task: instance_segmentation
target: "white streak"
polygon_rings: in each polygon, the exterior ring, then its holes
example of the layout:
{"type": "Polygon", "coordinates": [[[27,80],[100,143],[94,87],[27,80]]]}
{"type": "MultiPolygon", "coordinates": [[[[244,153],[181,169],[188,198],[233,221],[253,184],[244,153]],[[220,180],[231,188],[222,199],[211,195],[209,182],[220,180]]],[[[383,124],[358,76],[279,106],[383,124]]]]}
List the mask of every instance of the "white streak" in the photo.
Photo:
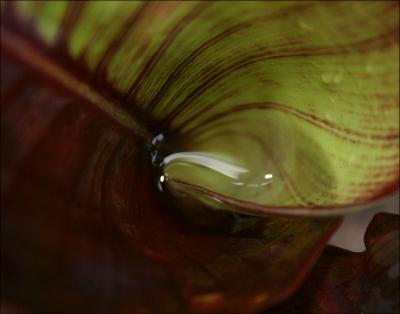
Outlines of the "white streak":
{"type": "Polygon", "coordinates": [[[164,159],[163,163],[165,166],[174,161],[184,161],[189,162],[203,166],[216,171],[234,179],[238,179],[240,174],[248,172],[248,170],[244,168],[230,163],[212,154],[208,154],[199,152],[182,152],[180,153],[175,153],[168,156],[164,159]]]}

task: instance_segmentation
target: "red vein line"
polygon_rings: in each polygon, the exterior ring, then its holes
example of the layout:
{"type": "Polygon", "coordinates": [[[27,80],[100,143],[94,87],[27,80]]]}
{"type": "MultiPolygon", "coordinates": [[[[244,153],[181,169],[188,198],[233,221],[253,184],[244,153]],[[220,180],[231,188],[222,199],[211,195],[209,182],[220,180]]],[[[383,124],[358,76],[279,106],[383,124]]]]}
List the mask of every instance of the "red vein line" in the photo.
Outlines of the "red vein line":
{"type": "MultiPolygon", "coordinates": [[[[342,128],[329,121],[285,105],[274,103],[250,103],[248,104],[243,104],[226,111],[218,113],[210,117],[201,123],[201,126],[206,127],[211,123],[225,117],[230,113],[234,113],[247,110],[252,110],[256,109],[263,110],[272,110],[272,109],[284,112],[292,115],[329,132],[337,137],[350,140],[355,143],[363,143],[364,138],[379,141],[396,141],[400,138],[398,133],[385,135],[364,133],[356,130],[346,128],[342,128]],[[359,138],[363,140],[356,140],[349,137],[349,135],[359,138]]],[[[199,132],[199,127],[193,127],[184,133],[199,132]]]]}
{"type": "Polygon", "coordinates": [[[225,40],[229,37],[252,26],[258,22],[265,22],[277,18],[282,18],[288,15],[294,11],[296,11],[296,13],[306,11],[312,4],[307,3],[306,5],[295,6],[283,9],[271,15],[261,16],[256,18],[252,18],[235,25],[233,25],[216,35],[199,46],[192,52],[174,69],[156,95],[149,103],[149,110],[152,110],[168,90],[169,87],[174,84],[181,75],[183,71],[201,55],[211,47],[216,45],[223,40],[225,40]]]}
{"type": "Polygon", "coordinates": [[[399,32],[398,27],[396,27],[376,37],[367,39],[357,42],[335,47],[317,47],[305,49],[301,49],[296,51],[288,51],[285,49],[274,51],[266,51],[245,57],[222,70],[210,75],[206,71],[205,75],[206,79],[172,110],[164,120],[169,122],[173,119],[193,101],[201,95],[212,86],[223,79],[243,68],[256,63],[270,59],[274,59],[300,57],[302,58],[318,56],[341,54],[346,54],[354,52],[364,52],[376,49],[382,49],[392,45],[396,45],[399,32]]]}
{"type": "Polygon", "coordinates": [[[77,1],[68,3],[68,6],[65,14],[64,14],[62,22],[59,28],[58,33],[56,37],[56,45],[63,49],[67,46],[67,42],[77,24],[77,23],[80,18],[83,9],[86,4],[85,2],[77,1]]]}
{"type": "Polygon", "coordinates": [[[1,46],[14,57],[35,71],[50,79],[54,82],[98,108],[104,113],[115,121],[120,125],[131,131],[136,135],[146,139],[151,139],[152,135],[138,120],[129,113],[113,102],[102,95],[84,81],[78,79],[64,68],[50,59],[42,52],[27,42],[21,37],[10,32],[5,27],[1,27],[1,46]]]}
{"type": "Polygon", "coordinates": [[[115,53],[120,47],[129,33],[131,33],[136,27],[142,18],[149,6],[150,2],[145,2],[139,5],[139,6],[133,13],[125,22],[119,31],[119,32],[113,39],[104,52],[98,64],[97,64],[95,72],[97,76],[104,77],[105,71],[109,65],[110,62],[115,53]]]}
{"type": "Polygon", "coordinates": [[[194,20],[212,4],[211,2],[205,4],[201,3],[198,5],[182,18],[180,20],[169,32],[169,33],[164,41],[150,58],[144,66],[144,67],[135,80],[127,94],[134,99],[140,87],[140,86],[147,76],[151,73],[154,68],[171,44],[179,34],[185,27],[188,24],[194,20]]]}
{"type": "Polygon", "coordinates": [[[231,197],[215,192],[203,187],[177,179],[169,179],[170,182],[181,185],[217,199],[225,204],[233,207],[237,212],[249,215],[263,216],[267,216],[271,214],[293,215],[293,216],[297,215],[301,216],[305,215],[310,216],[321,217],[341,215],[366,209],[389,204],[393,199],[397,199],[399,195],[395,187],[384,191],[380,195],[375,195],[369,199],[360,202],[335,206],[330,205],[322,206],[311,206],[307,207],[289,206],[274,206],[258,204],[250,201],[246,201],[231,197]]]}

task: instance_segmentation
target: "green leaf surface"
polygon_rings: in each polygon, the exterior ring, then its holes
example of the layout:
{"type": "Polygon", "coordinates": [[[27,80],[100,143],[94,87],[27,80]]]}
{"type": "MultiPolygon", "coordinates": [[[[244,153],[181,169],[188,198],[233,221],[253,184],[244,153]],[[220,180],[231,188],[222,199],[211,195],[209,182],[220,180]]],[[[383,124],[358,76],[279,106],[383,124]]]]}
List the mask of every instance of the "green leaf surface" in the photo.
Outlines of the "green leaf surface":
{"type": "Polygon", "coordinates": [[[35,73],[11,62],[2,56],[2,198],[2,251],[1,262],[2,298],[27,310],[37,312],[174,312],[256,312],[269,307],[287,298],[301,283],[339,223],[338,219],[265,218],[245,217],[204,209],[195,218],[206,217],[206,221],[194,223],[174,213],[174,203],[157,195],[143,141],[119,126],[72,94],[58,89],[50,84],[35,80],[35,73]]]}
{"type": "Polygon", "coordinates": [[[340,219],[270,217],[262,218],[209,209],[232,209],[237,212],[259,215],[267,213],[314,214],[343,213],[397,190],[399,174],[399,119],[398,2],[149,2],[101,1],[73,2],[1,1],[2,79],[1,83],[2,173],[2,293],[7,302],[33,311],[140,312],[248,312],[261,311],[287,299],[299,286],[316,261],[340,219]]]}
{"type": "Polygon", "coordinates": [[[170,162],[163,164],[167,187],[173,193],[189,194],[215,207],[228,207],[227,197],[248,212],[270,212],[279,207],[286,208],[285,212],[300,213],[299,208],[325,208],[368,202],[397,189],[399,160],[399,45],[398,41],[399,17],[397,2],[237,2],[233,5],[227,2],[90,2],[74,4],[56,3],[18,2],[14,8],[17,16],[32,25],[49,48],[57,52],[57,47],[75,63],[80,62],[99,87],[106,86],[122,96],[122,106],[130,111],[139,109],[156,122],[152,131],[164,133],[168,148],[166,154],[175,154],[170,162]],[[224,205],[219,205],[210,198],[216,198],[224,205]]]}

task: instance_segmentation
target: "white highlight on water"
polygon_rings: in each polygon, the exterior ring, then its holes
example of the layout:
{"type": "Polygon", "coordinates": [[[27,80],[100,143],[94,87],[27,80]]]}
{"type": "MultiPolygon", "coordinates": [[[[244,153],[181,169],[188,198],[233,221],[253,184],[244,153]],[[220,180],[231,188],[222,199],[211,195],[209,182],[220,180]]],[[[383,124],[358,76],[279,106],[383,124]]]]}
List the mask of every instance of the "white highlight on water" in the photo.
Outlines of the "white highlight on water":
{"type": "Polygon", "coordinates": [[[185,161],[200,165],[216,171],[234,179],[238,179],[241,174],[249,172],[249,170],[239,166],[230,163],[213,154],[210,154],[198,152],[182,152],[178,153],[175,153],[168,156],[164,159],[163,163],[164,167],[173,161],[185,161]]]}

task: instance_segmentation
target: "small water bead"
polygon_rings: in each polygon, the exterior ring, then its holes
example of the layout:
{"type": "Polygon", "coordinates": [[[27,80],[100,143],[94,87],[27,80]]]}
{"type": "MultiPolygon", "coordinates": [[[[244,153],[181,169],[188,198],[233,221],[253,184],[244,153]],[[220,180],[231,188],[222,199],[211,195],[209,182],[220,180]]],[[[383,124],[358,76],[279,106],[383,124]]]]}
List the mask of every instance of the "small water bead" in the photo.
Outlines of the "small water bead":
{"type": "Polygon", "coordinates": [[[374,70],[374,66],[371,62],[367,62],[365,66],[365,72],[368,74],[373,72],[374,70]]]}
{"type": "Polygon", "coordinates": [[[336,182],[330,170],[330,165],[319,143],[309,136],[314,133],[305,133],[303,129],[303,121],[278,110],[248,110],[240,113],[240,124],[232,116],[226,115],[226,124],[210,125],[198,125],[198,132],[190,133],[165,133],[157,135],[150,144],[151,158],[155,174],[155,182],[159,191],[173,199],[177,206],[190,215],[200,208],[206,212],[211,209],[217,211],[235,211],[248,214],[258,214],[266,208],[287,207],[308,207],[310,203],[324,204],[336,182]]]}
{"type": "MultiPolygon", "coordinates": [[[[227,209],[218,198],[208,198],[206,201],[203,194],[195,192],[176,184],[171,178],[171,173],[167,171],[172,162],[175,166],[178,162],[181,166],[192,167],[200,166],[211,169],[233,179],[247,170],[204,153],[194,152],[190,152],[168,153],[167,145],[165,142],[165,134],[160,134],[152,141],[151,150],[151,158],[155,175],[156,185],[160,193],[159,196],[164,208],[178,220],[183,220],[184,224],[191,228],[195,228],[202,232],[207,232],[228,233],[233,235],[251,237],[260,237],[263,229],[261,219],[256,217],[244,215],[228,210],[214,210],[217,209],[227,209]]],[[[264,175],[264,180],[271,180],[272,176],[269,174],[264,175]]]]}
{"type": "Polygon", "coordinates": [[[298,20],[298,25],[301,26],[299,27],[307,31],[311,31],[315,29],[314,28],[308,21],[306,22],[305,20],[301,19],[298,20]]]}
{"type": "Polygon", "coordinates": [[[199,152],[182,152],[178,153],[174,153],[164,158],[160,166],[163,167],[164,175],[161,175],[160,179],[161,183],[165,181],[166,177],[172,177],[178,180],[183,173],[192,173],[193,175],[197,175],[198,180],[203,183],[202,187],[209,188],[214,187],[215,181],[224,184],[246,187],[251,187],[249,188],[264,186],[272,182],[273,175],[269,172],[263,176],[262,174],[258,175],[253,173],[250,169],[246,168],[239,164],[228,161],[221,156],[215,154],[199,152]],[[211,180],[215,180],[212,182],[208,182],[211,180]],[[180,173],[176,173],[178,170],[180,173]]]}
{"type": "Polygon", "coordinates": [[[278,133],[268,141],[271,146],[265,147],[259,138],[243,136],[231,137],[223,135],[219,137],[214,137],[208,141],[204,145],[191,143],[177,144],[177,140],[171,135],[160,134],[152,141],[151,156],[152,162],[155,169],[156,183],[159,190],[179,198],[189,198],[194,199],[213,209],[229,209],[221,199],[225,197],[241,201],[253,202],[257,204],[280,204],[282,199],[291,198],[285,191],[284,183],[278,169],[280,167],[290,172],[293,165],[295,153],[289,137],[284,142],[278,133]]]}
{"type": "Polygon", "coordinates": [[[235,162],[223,156],[214,153],[200,152],[182,152],[170,154],[164,158],[160,165],[163,169],[163,173],[160,177],[160,182],[164,183],[168,185],[173,194],[180,196],[190,196],[194,197],[213,208],[222,208],[227,207],[215,197],[210,196],[206,194],[202,195],[197,191],[189,189],[191,186],[201,188],[211,192],[215,192],[224,196],[248,200],[254,199],[257,192],[257,188],[263,187],[272,182],[273,175],[269,173],[264,175],[259,173],[254,173],[254,169],[250,169],[237,161],[235,162]]]}
{"type": "Polygon", "coordinates": [[[343,71],[334,71],[330,72],[327,72],[322,74],[321,77],[322,82],[326,84],[338,84],[342,81],[343,77],[343,71]]]}

